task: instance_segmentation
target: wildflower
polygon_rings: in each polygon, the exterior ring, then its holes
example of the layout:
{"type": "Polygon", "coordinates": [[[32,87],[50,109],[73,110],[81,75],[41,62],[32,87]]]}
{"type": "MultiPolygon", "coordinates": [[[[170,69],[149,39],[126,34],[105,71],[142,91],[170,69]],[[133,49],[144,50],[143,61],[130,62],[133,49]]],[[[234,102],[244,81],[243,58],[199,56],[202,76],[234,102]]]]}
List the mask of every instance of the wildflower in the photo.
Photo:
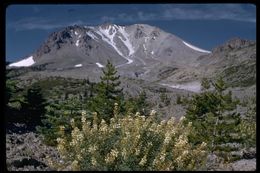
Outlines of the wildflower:
{"type": "Polygon", "coordinates": [[[145,155],[141,160],[139,163],[140,166],[144,166],[147,161],[147,155],[145,155]]]}
{"type": "Polygon", "coordinates": [[[150,116],[153,116],[157,113],[155,112],[157,111],[153,110],[150,112],[150,116]]]}
{"type": "Polygon", "coordinates": [[[186,146],[188,142],[186,138],[183,138],[185,137],[181,135],[175,145],[176,148],[182,148],[186,146]]]}
{"type": "Polygon", "coordinates": [[[139,155],[140,153],[140,148],[138,147],[139,148],[135,148],[135,155],[139,155]]]}
{"type": "Polygon", "coordinates": [[[87,111],[83,110],[81,115],[84,116],[86,116],[86,112],[87,111]]]}
{"type": "Polygon", "coordinates": [[[116,124],[112,127],[115,128],[120,128],[122,126],[119,124],[120,123],[116,124]]]}
{"type": "Polygon", "coordinates": [[[185,119],[185,117],[183,116],[180,118],[180,122],[184,121],[185,119]]]}
{"type": "Polygon", "coordinates": [[[91,164],[94,166],[98,165],[97,164],[97,162],[95,158],[93,156],[91,159],[91,164]]]}
{"type": "Polygon", "coordinates": [[[116,150],[112,149],[110,153],[109,152],[105,159],[105,162],[108,163],[113,163],[114,161],[117,157],[119,152],[115,149],[116,150]]]}
{"type": "Polygon", "coordinates": [[[125,148],[124,147],[121,153],[121,154],[126,161],[127,152],[125,148]]]}
{"type": "Polygon", "coordinates": [[[201,148],[205,148],[207,144],[208,143],[202,142],[201,147],[201,148]]]}
{"type": "Polygon", "coordinates": [[[72,166],[72,170],[75,171],[79,170],[79,168],[78,161],[76,160],[74,160],[71,165],[72,166]]]}
{"type": "Polygon", "coordinates": [[[168,133],[166,133],[165,137],[164,144],[168,144],[169,143],[171,139],[171,135],[168,133]]]}
{"type": "Polygon", "coordinates": [[[140,116],[143,122],[144,120],[145,122],[145,116],[140,116]]]}
{"type": "Polygon", "coordinates": [[[76,126],[75,125],[75,121],[73,117],[70,121],[72,127],[75,128],[76,126]]]}
{"type": "Polygon", "coordinates": [[[65,134],[65,127],[63,126],[59,126],[60,132],[63,137],[65,134]]]}
{"type": "Polygon", "coordinates": [[[175,120],[175,119],[176,118],[172,117],[167,121],[167,125],[171,125],[172,126],[174,124],[175,120]]]}
{"type": "Polygon", "coordinates": [[[164,162],[165,160],[165,156],[166,156],[165,152],[162,152],[160,156],[160,161],[164,162]]]}
{"type": "Polygon", "coordinates": [[[167,121],[163,120],[160,122],[160,125],[164,125],[166,122],[167,121]]]}
{"type": "Polygon", "coordinates": [[[83,123],[87,122],[86,121],[86,119],[85,115],[82,114],[81,121],[83,123]]]}
{"type": "Polygon", "coordinates": [[[136,139],[141,139],[139,138],[141,137],[139,133],[136,137],[136,139]]]}
{"type": "Polygon", "coordinates": [[[108,130],[108,127],[105,121],[105,120],[102,119],[101,122],[100,127],[100,131],[105,132],[109,131],[108,130]]]}
{"type": "Polygon", "coordinates": [[[118,113],[118,103],[114,103],[114,116],[117,117],[118,113]]]}
{"type": "Polygon", "coordinates": [[[141,115],[140,112],[136,112],[135,116],[140,116],[141,115]]]}
{"type": "Polygon", "coordinates": [[[94,146],[90,146],[88,150],[88,152],[93,153],[97,150],[98,147],[95,145],[94,146]]]}
{"type": "Polygon", "coordinates": [[[79,154],[76,155],[77,160],[82,160],[84,158],[79,154]]]}

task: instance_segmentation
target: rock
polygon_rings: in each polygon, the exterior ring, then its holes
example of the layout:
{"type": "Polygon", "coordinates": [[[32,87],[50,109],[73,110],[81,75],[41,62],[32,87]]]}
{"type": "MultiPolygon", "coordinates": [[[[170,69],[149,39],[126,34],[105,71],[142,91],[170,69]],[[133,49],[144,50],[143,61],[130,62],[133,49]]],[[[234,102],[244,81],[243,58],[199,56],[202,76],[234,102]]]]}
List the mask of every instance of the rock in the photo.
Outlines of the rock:
{"type": "Polygon", "coordinates": [[[236,157],[238,157],[240,159],[244,158],[243,157],[243,152],[239,151],[234,151],[230,152],[231,156],[236,157]]]}
{"type": "Polygon", "coordinates": [[[53,170],[47,166],[48,163],[46,157],[47,156],[49,156],[52,160],[56,161],[60,160],[59,159],[58,151],[53,147],[47,146],[42,142],[41,137],[34,134],[36,133],[28,132],[30,133],[16,134],[17,133],[10,134],[6,134],[6,146],[8,146],[8,149],[6,151],[6,157],[7,169],[11,171],[37,171],[42,170],[40,171],[53,170]],[[20,141],[18,145],[17,145],[16,141],[20,141]]]}
{"type": "Polygon", "coordinates": [[[214,169],[219,163],[219,157],[218,159],[217,155],[213,154],[209,154],[207,157],[207,159],[206,166],[208,170],[214,169]]]}
{"type": "Polygon", "coordinates": [[[255,171],[256,169],[256,159],[251,159],[249,160],[243,159],[238,161],[237,161],[233,163],[232,164],[232,170],[235,171],[255,171]]]}
{"type": "Polygon", "coordinates": [[[256,148],[250,147],[252,148],[247,149],[249,150],[244,150],[243,153],[243,158],[246,159],[251,159],[256,158],[256,148]]]}

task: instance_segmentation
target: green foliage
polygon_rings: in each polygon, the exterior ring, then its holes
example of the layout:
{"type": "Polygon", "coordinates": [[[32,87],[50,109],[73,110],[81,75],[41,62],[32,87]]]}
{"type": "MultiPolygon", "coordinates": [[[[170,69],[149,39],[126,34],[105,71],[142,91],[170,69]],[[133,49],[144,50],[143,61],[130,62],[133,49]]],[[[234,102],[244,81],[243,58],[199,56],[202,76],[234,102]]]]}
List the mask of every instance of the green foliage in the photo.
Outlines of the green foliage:
{"type": "Polygon", "coordinates": [[[126,103],[125,102],[125,107],[126,111],[130,113],[137,112],[141,113],[142,115],[146,115],[146,117],[149,113],[148,110],[150,106],[147,100],[147,96],[145,91],[143,91],[138,95],[139,96],[134,98],[132,97],[125,101],[126,103]]]}
{"type": "Polygon", "coordinates": [[[210,82],[207,78],[203,78],[201,81],[202,90],[208,90],[210,87],[210,82]]]}
{"type": "Polygon", "coordinates": [[[24,96],[25,99],[22,101],[21,106],[21,112],[23,115],[24,121],[27,125],[31,126],[30,125],[34,126],[35,125],[39,125],[41,124],[41,120],[43,117],[45,113],[45,111],[46,101],[41,92],[41,88],[39,86],[35,85],[32,86],[32,87],[28,89],[26,94],[24,96]]]}
{"type": "Polygon", "coordinates": [[[176,104],[182,104],[182,97],[179,95],[177,95],[176,102],[176,104]]]}
{"type": "Polygon", "coordinates": [[[254,97],[255,98],[251,98],[247,105],[247,109],[248,108],[245,116],[242,120],[240,124],[239,123],[239,128],[241,132],[245,142],[244,141],[244,146],[247,147],[256,147],[256,98],[254,97]]]}
{"type": "Polygon", "coordinates": [[[37,131],[42,134],[44,138],[44,142],[48,145],[55,145],[57,144],[56,139],[60,136],[59,132],[59,128],[62,124],[63,125],[65,126],[65,130],[68,134],[69,133],[71,132],[71,128],[69,127],[70,119],[73,118],[75,119],[77,123],[79,122],[81,114],[81,110],[83,110],[83,106],[82,100],[75,96],[70,96],[72,97],[68,97],[66,100],[60,101],[55,101],[47,106],[47,111],[42,122],[42,126],[38,127],[37,126],[37,131]]]}
{"type": "Polygon", "coordinates": [[[17,89],[16,85],[17,83],[16,81],[9,79],[6,80],[5,96],[5,102],[6,106],[8,104],[10,99],[11,99],[13,93],[15,93],[17,89]]]}
{"type": "MultiPolygon", "coordinates": [[[[154,113],[147,117],[136,114],[134,117],[127,115],[120,117],[115,116],[111,118],[109,124],[102,120],[100,124],[98,118],[95,114],[93,121],[86,121],[85,114],[82,114],[82,125],[76,126],[73,122],[71,125],[73,129],[70,137],[63,136],[57,139],[58,143],[58,150],[64,162],[63,163],[59,163],[49,160],[49,166],[57,170],[64,170],[67,166],[70,170],[85,171],[152,171],[156,170],[163,171],[204,170],[207,153],[206,148],[207,143],[201,142],[201,145],[193,146],[188,140],[188,135],[194,130],[190,122],[186,127],[181,121],[177,123],[172,117],[170,120],[158,122],[154,121],[154,113]]],[[[61,134],[64,134],[64,130],[61,130],[61,134]]]]}
{"type": "Polygon", "coordinates": [[[160,95],[160,99],[162,103],[164,103],[165,106],[169,106],[171,102],[170,98],[169,98],[165,92],[162,92],[160,95]]]}
{"type": "Polygon", "coordinates": [[[97,84],[96,91],[95,89],[96,94],[91,100],[89,104],[90,106],[90,110],[93,112],[97,112],[99,116],[106,120],[107,121],[112,117],[113,113],[113,108],[115,103],[118,103],[120,108],[122,108],[123,95],[123,89],[118,87],[120,87],[119,75],[116,75],[117,72],[114,66],[108,61],[105,68],[103,70],[102,68],[103,76],[100,77],[101,81],[97,84]]]}
{"type": "Polygon", "coordinates": [[[216,82],[212,82],[214,89],[213,91],[208,91],[207,88],[210,89],[209,85],[204,83],[204,92],[200,94],[194,95],[189,103],[186,114],[187,121],[192,121],[195,128],[196,129],[193,134],[190,135],[190,140],[195,144],[201,140],[210,143],[209,148],[213,151],[217,149],[221,144],[226,143],[239,142],[243,142],[244,139],[240,136],[241,132],[238,127],[241,122],[240,114],[234,112],[238,103],[237,101],[232,99],[232,92],[224,93],[226,86],[222,78],[219,78],[216,82]]]}
{"type": "Polygon", "coordinates": [[[238,65],[235,65],[228,67],[222,71],[220,75],[225,76],[226,82],[227,82],[229,86],[236,87],[240,86],[242,87],[246,87],[257,84],[256,83],[256,67],[255,60],[250,60],[253,62],[247,61],[242,62],[238,65]]]}

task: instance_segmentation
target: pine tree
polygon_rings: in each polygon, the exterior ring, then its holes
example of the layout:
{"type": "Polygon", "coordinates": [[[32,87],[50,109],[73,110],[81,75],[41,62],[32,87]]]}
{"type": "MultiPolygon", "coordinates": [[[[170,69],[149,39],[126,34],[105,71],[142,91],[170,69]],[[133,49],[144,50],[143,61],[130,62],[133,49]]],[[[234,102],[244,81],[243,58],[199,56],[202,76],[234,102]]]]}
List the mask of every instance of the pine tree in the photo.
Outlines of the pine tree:
{"type": "Polygon", "coordinates": [[[27,125],[31,125],[33,128],[35,125],[39,125],[41,124],[41,120],[43,117],[45,113],[46,100],[44,98],[42,94],[41,89],[39,86],[35,85],[33,86],[27,90],[24,101],[22,101],[21,106],[21,111],[24,116],[24,121],[27,125]]]}
{"type": "Polygon", "coordinates": [[[242,138],[239,137],[239,131],[237,127],[241,120],[240,114],[233,112],[237,105],[237,102],[232,99],[232,92],[224,93],[226,86],[222,78],[221,78],[214,82],[210,82],[214,87],[215,91],[209,91],[209,85],[202,85],[204,92],[193,96],[189,104],[186,114],[186,121],[189,122],[191,121],[196,130],[194,132],[192,136],[190,136],[190,140],[194,142],[195,144],[201,141],[206,141],[210,144],[209,146],[212,151],[218,150],[221,151],[225,148],[220,148],[221,144],[236,142],[242,142],[242,138]]]}
{"type": "Polygon", "coordinates": [[[103,74],[100,78],[101,80],[98,84],[97,83],[96,94],[90,102],[90,110],[98,113],[99,116],[105,120],[108,121],[113,115],[114,103],[118,103],[120,108],[122,108],[123,92],[122,93],[123,89],[120,86],[121,82],[119,81],[120,75],[117,75],[117,72],[115,68],[112,63],[108,60],[105,68],[103,69],[102,70],[103,74]]]}
{"type": "Polygon", "coordinates": [[[38,127],[37,126],[37,131],[43,135],[44,137],[44,142],[49,145],[56,145],[56,139],[61,135],[57,132],[59,132],[60,128],[60,126],[65,126],[65,131],[69,134],[71,130],[70,125],[70,121],[73,117],[75,119],[75,123],[78,124],[80,121],[81,116],[81,112],[83,108],[83,102],[78,97],[74,96],[68,96],[68,98],[67,99],[62,101],[58,99],[49,104],[46,108],[46,113],[44,117],[44,119],[42,119],[42,126],[38,127]]]}

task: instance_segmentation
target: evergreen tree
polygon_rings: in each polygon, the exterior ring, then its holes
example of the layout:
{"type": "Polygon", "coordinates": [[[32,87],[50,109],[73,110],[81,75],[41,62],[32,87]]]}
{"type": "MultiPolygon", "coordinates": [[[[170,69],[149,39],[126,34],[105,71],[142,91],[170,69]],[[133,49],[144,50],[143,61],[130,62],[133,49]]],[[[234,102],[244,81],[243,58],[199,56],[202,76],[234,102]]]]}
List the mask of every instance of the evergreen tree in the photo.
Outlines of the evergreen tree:
{"type": "Polygon", "coordinates": [[[186,116],[186,122],[192,122],[196,130],[194,132],[192,136],[190,136],[190,140],[194,142],[195,144],[201,141],[207,141],[211,150],[224,150],[224,148],[221,148],[221,144],[224,144],[230,142],[242,142],[242,138],[239,137],[239,131],[237,127],[241,120],[240,114],[233,112],[236,107],[237,102],[232,99],[232,93],[230,92],[224,95],[224,90],[227,89],[222,77],[215,82],[211,84],[214,86],[215,91],[209,91],[209,85],[202,85],[204,92],[200,94],[194,95],[191,100],[187,109],[186,116]]]}
{"type": "Polygon", "coordinates": [[[145,91],[141,91],[139,95],[136,97],[131,97],[127,100],[124,102],[126,102],[125,107],[126,107],[126,111],[129,113],[131,113],[136,114],[134,113],[138,112],[142,115],[143,115],[147,116],[149,113],[149,108],[150,106],[148,102],[147,101],[147,96],[145,91]]]}
{"type": "Polygon", "coordinates": [[[9,101],[11,98],[14,92],[18,91],[17,90],[16,83],[17,85],[16,81],[9,79],[7,80],[6,81],[5,96],[5,102],[6,106],[9,102],[9,101]]]}
{"type": "Polygon", "coordinates": [[[35,85],[33,86],[27,90],[24,101],[22,101],[21,106],[21,111],[24,116],[24,120],[27,124],[32,126],[41,124],[41,117],[42,119],[45,113],[46,100],[43,97],[42,92],[41,94],[41,89],[39,86],[35,85]]]}
{"type": "Polygon", "coordinates": [[[61,101],[60,99],[56,100],[49,104],[46,108],[47,110],[43,120],[42,121],[42,126],[38,127],[37,126],[37,131],[43,135],[44,137],[44,142],[49,145],[56,145],[56,139],[61,135],[57,132],[59,132],[60,128],[60,126],[65,126],[65,131],[66,131],[68,135],[71,131],[70,125],[70,121],[73,117],[75,120],[76,125],[80,122],[81,112],[83,108],[83,102],[78,97],[74,96],[67,96],[69,97],[65,100],[61,101]]]}
{"type": "Polygon", "coordinates": [[[117,75],[117,72],[115,68],[110,61],[107,61],[106,67],[102,70],[103,74],[100,78],[101,80],[97,85],[96,90],[96,94],[90,102],[90,107],[91,111],[97,112],[100,117],[107,121],[113,116],[113,111],[115,102],[116,103],[118,103],[120,108],[122,109],[123,94],[123,89],[119,87],[121,82],[119,81],[120,75],[117,75]]]}
{"type": "Polygon", "coordinates": [[[201,81],[202,90],[208,90],[210,87],[210,82],[207,78],[203,78],[201,81]]]}
{"type": "Polygon", "coordinates": [[[169,106],[171,101],[170,98],[169,99],[166,93],[167,92],[162,92],[160,95],[160,99],[162,103],[164,103],[165,106],[169,106]]]}

